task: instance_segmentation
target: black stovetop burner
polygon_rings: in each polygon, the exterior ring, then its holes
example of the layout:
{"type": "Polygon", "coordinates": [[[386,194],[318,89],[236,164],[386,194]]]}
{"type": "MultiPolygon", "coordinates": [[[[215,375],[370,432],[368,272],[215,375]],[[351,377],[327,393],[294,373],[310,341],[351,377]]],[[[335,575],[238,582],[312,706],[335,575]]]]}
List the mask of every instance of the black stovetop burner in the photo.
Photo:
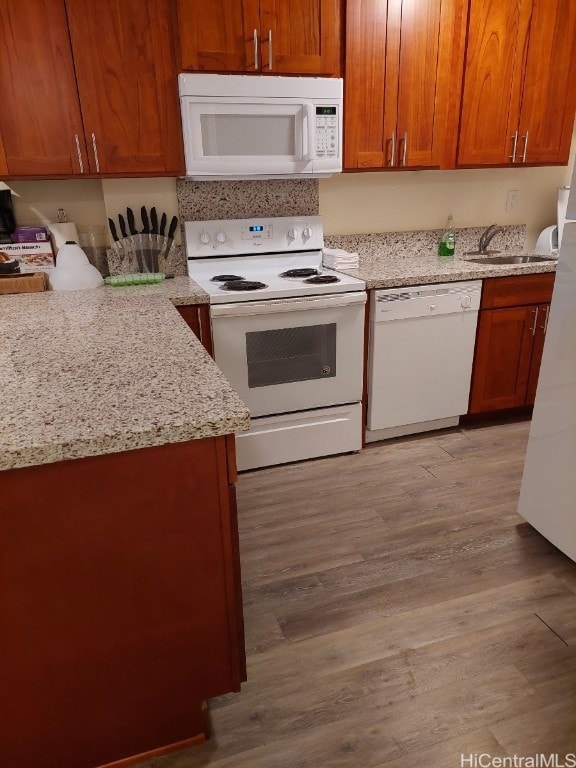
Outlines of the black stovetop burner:
{"type": "Polygon", "coordinates": [[[221,285],[223,290],[232,291],[248,291],[264,289],[268,286],[262,282],[250,281],[243,279],[239,279],[237,280],[227,281],[221,285]]]}
{"type": "Polygon", "coordinates": [[[238,281],[246,279],[242,276],[230,274],[223,274],[221,275],[216,275],[209,279],[214,282],[223,282],[238,281]]]}
{"type": "Polygon", "coordinates": [[[319,276],[320,274],[318,270],[314,268],[294,268],[296,269],[291,269],[284,272],[279,275],[280,277],[289,278],[306,278],[314,276],[319,276]]]}
{"type": "Polygon", "coordinates": [[[334,275],[319,274],[319,275],[304,280],[305,283],[310,284],[324,284],[335,283],[340,281],[340,279],[334,275]]]}

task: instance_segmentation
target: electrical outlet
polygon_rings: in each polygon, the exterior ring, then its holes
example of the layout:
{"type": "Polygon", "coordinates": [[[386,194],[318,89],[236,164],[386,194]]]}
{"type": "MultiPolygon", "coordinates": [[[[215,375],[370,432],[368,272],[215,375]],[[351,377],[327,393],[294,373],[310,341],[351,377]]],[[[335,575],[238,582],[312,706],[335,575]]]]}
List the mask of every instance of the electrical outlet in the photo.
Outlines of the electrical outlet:
{"type": "Polygon", "coordinates": [[[520,204],[520,190],[509,190],[507,193],[506,203],[505,208],[505,212],[508,213],[513,212],[517,210],[520,204]]]}

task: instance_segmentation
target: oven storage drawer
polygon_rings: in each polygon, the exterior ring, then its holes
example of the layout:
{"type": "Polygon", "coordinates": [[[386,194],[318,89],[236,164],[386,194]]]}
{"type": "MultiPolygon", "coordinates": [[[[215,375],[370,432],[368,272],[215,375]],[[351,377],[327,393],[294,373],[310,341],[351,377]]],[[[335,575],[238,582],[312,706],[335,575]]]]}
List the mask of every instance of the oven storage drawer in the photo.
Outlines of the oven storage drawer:
{"type": "Polygon", "coordinates": [[[236,452],[237,466],[240,471],[261,467],[353,451],[359,451],[362,446],[362,410],[360,402],[349,405],[345,405],[308,411],[303,413],[292,413],[281,416],[272,416],[253,419],[249,431],[236,435],[236,452]]]}

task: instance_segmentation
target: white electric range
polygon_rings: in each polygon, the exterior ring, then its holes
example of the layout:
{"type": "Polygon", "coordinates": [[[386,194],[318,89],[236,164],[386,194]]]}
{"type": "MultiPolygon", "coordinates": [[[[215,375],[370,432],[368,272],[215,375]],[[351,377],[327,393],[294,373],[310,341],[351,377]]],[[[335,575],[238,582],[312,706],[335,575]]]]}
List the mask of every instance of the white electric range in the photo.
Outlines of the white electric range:
{"type": "Polygon", "coordinates": [[[215,360],[251,410],[251,430],[237,437],[237,463],[241,470],[361,449],[362,429],[363,343],[366,294],[364,281],[322,267],[323,228],[319,216],[185,222],[188,273],[209,295],[215,360]]]}

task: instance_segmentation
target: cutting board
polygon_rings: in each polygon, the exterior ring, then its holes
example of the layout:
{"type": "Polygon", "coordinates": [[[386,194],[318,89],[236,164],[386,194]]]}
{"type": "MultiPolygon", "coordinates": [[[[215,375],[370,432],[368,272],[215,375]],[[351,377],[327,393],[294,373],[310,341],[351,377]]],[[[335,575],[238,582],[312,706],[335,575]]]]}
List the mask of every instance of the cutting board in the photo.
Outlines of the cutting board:
{"type": "Polygon", "coordinates": [[[38,292],[47,290],[47,277],[45,272],[37,272],[35,273],[12,275],[0,275],[0,295],[5,294],[25,293],[32,292],[38,292]]]}

